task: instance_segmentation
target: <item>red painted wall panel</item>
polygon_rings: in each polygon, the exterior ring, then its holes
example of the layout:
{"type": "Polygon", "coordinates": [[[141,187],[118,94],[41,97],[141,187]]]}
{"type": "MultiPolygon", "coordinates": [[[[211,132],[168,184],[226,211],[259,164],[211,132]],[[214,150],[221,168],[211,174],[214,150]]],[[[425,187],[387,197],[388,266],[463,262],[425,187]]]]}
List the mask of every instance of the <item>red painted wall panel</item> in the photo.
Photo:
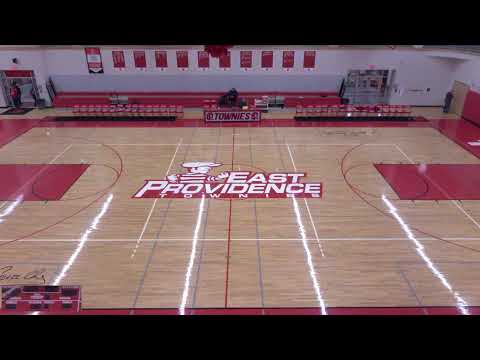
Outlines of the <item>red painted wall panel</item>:
{"type": "Polygon", "coordinates": [[[480,125],[480,93],[470,90],[467,94],[465,99],[463,111],[462,113],[462,117],[475,123],[480,125]]]}

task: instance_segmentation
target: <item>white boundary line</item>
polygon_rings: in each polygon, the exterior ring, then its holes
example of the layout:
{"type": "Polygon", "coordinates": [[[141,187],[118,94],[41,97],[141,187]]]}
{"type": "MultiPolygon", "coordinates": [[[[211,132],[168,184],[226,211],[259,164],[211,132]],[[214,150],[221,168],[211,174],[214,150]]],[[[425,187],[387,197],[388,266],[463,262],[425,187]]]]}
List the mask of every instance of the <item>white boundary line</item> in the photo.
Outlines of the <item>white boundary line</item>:
{"type": "Polygon", "coordinates": [[[62,156],[73,146],[75,145],[73,144],[68,145],[60,154],[59,154],[53,159],[48,163],[51,164],[52,164],[62,156]]]}
{"type": "MultiPolygon", "coordinates": [[[[132,257],[134,256],[139,245],[145,232],[155,207],[158,200],[158,198],[156,198],[153,203],[150,210],[138,239],[137,238],[137,243],[135,248],[131,256],[132,257]]],[[[172,157],[169,165],[164,176],[167,177],[169,173],[174,160],[184,138],[180,138],[180,140],[172,157]]]]}
{"type": "MultiPolygon", "coordinates": [[[[352,146],[363,145],[360,143],[300,143],[291,143],[288,145],[297,146],[352,146]]],[[[108,143],[104,145],[115,146],[175,146],[179,144],[173,143],[159,143],[155,144],[149,143],[108,143]]],[[[223,143],[219,144],[205,143],[194,143],[190,144],[184,143],[180,146],[232,146],[232,143],[223,143]]],[[[235,143],[235,146],[278,146],[278,144],[270,143],[254,143],[250,144],[246,143],[235,143]]],[[[368,144],[362,144],[365,146],[396,146],[392,143],[370,143],[368,144]]],[[[102,146],[102,144],[87,144],[79,143],[73,145],[77,146],[102,146]]]]}
{"type": "MultiPolygon", "coordinates": [[[[317,241],[320,250],[323,258],[325,256],[323,250],[323,248],[319,239],[317,231],[311,214],[307,200],[304,197],[304,200],[309,216],[311,224],[314,230],[315,237],[317,241]]],[[[289,144],[286,144],[288,152],[294,168],[295,172],[297,172],[297,170],[293,157],[289,144]]]]}
{"type": "Polygon", "coordinates": [[[396,144],[394,144],[394,145],[401,154],[403,154],[404,157],[412,164],[414,164],[414,162],[400,147],[396,144]]]}

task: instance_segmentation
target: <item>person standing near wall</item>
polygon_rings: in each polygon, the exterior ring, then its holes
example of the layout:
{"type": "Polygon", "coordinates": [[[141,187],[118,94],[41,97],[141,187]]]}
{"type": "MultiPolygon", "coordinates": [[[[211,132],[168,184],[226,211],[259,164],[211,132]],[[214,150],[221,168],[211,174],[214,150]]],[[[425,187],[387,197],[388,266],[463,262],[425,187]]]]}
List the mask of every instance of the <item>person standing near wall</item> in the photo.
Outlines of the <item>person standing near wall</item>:
{"type": "Polygon", "coordinates": [[[21,91],[16,82],[14,82],[10,90],[10,95],[16,108],[20,108],[21,106],[21,91]]]}
{"type": "Polygon", "coordinates": [[[37,107],[38,105],[38,99],[37,95],[33,86],[32,86],[30,90],[30,94],[34,101],[34,107],[37,107]]]}
{"type": "Polygon", "coordinates": [[[444,113],[448,113],[451,105],[451,103],[453,99],[453,95],[452,91],[448,91],[445,97],[444,105],[443,110],[444,113]]]}

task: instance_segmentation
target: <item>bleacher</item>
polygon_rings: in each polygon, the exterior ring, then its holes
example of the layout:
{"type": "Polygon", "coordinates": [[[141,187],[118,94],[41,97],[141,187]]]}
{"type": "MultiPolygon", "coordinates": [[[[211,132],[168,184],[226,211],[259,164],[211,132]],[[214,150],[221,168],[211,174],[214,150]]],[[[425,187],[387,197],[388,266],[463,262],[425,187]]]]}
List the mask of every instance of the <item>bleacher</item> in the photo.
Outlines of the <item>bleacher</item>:
{"type": "Polygon", "coordinates": [[[357,120],[412,120],[413,117],[410,106],[400,105],[390,105],[382,104],[374,105],[370,104],[366,105],[308,105],[307,106],[297,105],[296,109],[295,118],[297,120],[338,120],[342,119],[357,120]]]}
{"type": "MultiPolygon", "coordinates": [[[[180,105],[184,107],[194,107],[201,108],[205,100],[213,100],[217,101],[223,93],[213,93],[203,92],[191,93],[141,92],[118,92],[114,94],[106,92],[57,92],[53,101],[54,107],[68,108],[78,104],[90,104],[107,105],[111,104],[113,95],[127,99],[128,103],[133,104],[165,104],[180,105]]],[[[312,104],[340,104],[341,100],[337,93],[333,92],[310,92],[306,93],[292,92],[241,92],[240,97],[246,100],[248,104],[254,104],[254,99],[263,98],[261,96],[284,97],[284,107],[294,107],[299,104],[303,105],[312,104]]]]}
{"type": "Polygon", "coordinates": [[[184,114],[183,106],[179,105],[153,104],[118,104],[114,105],[102,104],[74,104],[72,107],[74,118],[85,119],[102,119],[129,120],[137,118],[142,119],[169,120],[174,120],[178,118],[182,118],[184,114]]]}

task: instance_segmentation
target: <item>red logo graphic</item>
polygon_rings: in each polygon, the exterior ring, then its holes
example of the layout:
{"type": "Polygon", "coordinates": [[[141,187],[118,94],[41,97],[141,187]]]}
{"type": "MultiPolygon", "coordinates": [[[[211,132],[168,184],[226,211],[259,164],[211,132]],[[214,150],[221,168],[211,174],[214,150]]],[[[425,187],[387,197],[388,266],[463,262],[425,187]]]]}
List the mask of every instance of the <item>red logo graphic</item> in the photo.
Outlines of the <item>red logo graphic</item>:
{"type": "Polygon", "coordinates": [[[245,171],[225,171],[215,175],[209,174],[212,169],[224,165],[219,163],[207,162],[188,162],[181,165],[188,171],[185,173],[168,175],[165,180],[145,180],[145,184],[132,198],[200,198],[204,197],[226,199],[269,198],[287,198],[291,197],[304,198],[322,198],[322,183],[301,183],[300,179],[307,175],[299,172],[283,173],[269,173],[245,171]]]}

